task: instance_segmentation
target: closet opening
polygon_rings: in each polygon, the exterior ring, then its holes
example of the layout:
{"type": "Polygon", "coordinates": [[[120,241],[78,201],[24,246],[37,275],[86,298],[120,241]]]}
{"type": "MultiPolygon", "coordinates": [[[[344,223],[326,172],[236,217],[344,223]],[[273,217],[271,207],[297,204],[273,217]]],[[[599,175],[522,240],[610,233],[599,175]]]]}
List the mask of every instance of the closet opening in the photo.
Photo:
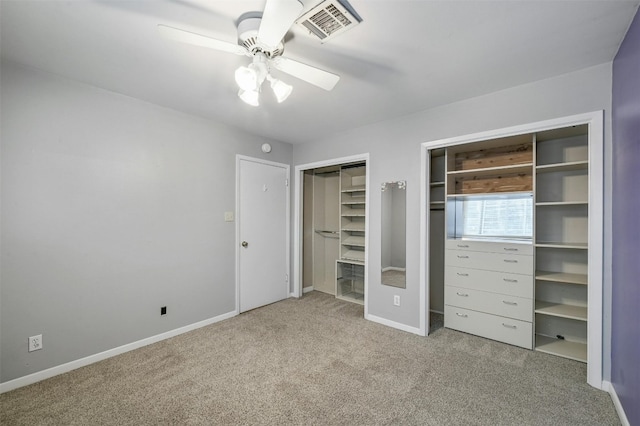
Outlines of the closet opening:
{"type": "Polygon", "coordinates": [[[601,160],[603,148],[602,111],[424,143],[422,147],[423,175],[421,288],[424,292],[422,319],[429,328],[429,314],[444,313],[444,327],[532,350],[586,363],[587,383],[600,389],[602,385],[603,277],[603,169],[601,160]]]}
{"type": "Polygon", "coordinates": [[[367,257],[368,193],[369,189],[367,167],[368,155],[357,156],[298,166],[296,168],[296,217],[294,235],[294,297],[301,297],[312,292],[321,292],[349,302],[364,305],[366,314],[367,275],[366,270],[367,257]]]}
{"type": "Polygon", "coordinates": [[[429,319],[428,324],[430,333],[444,326],[444,273],[445,209],[445,148],[440,148],[427,151],[428,173],[428,212],[427,216],[429,235],[429,254],[428,258],[429,266],[429,275],[428,279],[429,285],[429,302],[428,311],[429,319]]]}

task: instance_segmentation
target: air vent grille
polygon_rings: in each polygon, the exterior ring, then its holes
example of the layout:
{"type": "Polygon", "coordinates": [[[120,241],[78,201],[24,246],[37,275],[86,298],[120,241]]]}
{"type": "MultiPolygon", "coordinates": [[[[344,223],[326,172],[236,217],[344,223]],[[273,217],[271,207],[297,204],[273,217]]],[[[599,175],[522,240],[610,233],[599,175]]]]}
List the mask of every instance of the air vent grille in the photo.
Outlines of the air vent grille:
{"type": "Polygon", "coordinates": [[[349,29],[361,22],[362,20],[353,9],[346,1],[334,0],[326,0],[306,13],[295,22],[300,25],[324,42],[349,29]]]}

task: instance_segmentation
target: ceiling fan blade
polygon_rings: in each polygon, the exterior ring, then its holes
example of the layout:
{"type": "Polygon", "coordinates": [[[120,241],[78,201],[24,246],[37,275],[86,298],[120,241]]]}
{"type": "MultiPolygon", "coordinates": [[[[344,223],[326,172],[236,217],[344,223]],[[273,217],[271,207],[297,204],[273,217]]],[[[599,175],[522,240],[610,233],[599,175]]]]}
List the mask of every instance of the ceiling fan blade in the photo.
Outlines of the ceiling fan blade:
{"type": "Polygon", "coordinates": [[[258,40],[267,47],[272,49],[276,48],[283,38],[286,33],[294,23],[295,19],[299,17],[304,5],[298,0],[267,0],[258,33],[258,40]]]}
{"type": "Polygon", "coordinates": [[[277,57],[271,60],[271,64],[277,69],[323,89],[329,91],[333,89],[340,79],[340,76],[300,62],[284,57],[277,57]]]}
{"type": "Polygon", "coordinates": [[[163,37],[176,41],[184,43],[213,49],[238,55],[246,55],[247,51],[245,48],[237,44],[215,39],[187,31],[168,26],[161,24],[158,25],[158,30],[163,37]]]}

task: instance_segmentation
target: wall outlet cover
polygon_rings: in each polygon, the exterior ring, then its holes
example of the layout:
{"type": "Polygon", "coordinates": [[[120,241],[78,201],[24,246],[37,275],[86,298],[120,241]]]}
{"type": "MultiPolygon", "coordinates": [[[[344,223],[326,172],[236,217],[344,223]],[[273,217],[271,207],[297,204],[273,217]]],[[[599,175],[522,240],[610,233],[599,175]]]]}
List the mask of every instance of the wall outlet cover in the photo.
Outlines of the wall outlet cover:
{"type": "Polygon", "coordinates": [[[42,349],[42,334],[39,335],[28,337],[28,351],[31,352],[42,349]]]}

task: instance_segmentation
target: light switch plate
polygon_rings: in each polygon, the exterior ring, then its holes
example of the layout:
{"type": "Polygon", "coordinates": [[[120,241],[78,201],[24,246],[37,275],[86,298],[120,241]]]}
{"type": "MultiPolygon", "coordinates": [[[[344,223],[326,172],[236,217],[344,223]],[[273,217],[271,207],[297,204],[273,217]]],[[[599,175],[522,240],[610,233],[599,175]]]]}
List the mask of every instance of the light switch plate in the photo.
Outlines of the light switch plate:
{"type": "Polygon", "coordinates": [[[225,212],[224,217],[225,222],[233,222],[234,220],[234,212],[225,212]]]}

